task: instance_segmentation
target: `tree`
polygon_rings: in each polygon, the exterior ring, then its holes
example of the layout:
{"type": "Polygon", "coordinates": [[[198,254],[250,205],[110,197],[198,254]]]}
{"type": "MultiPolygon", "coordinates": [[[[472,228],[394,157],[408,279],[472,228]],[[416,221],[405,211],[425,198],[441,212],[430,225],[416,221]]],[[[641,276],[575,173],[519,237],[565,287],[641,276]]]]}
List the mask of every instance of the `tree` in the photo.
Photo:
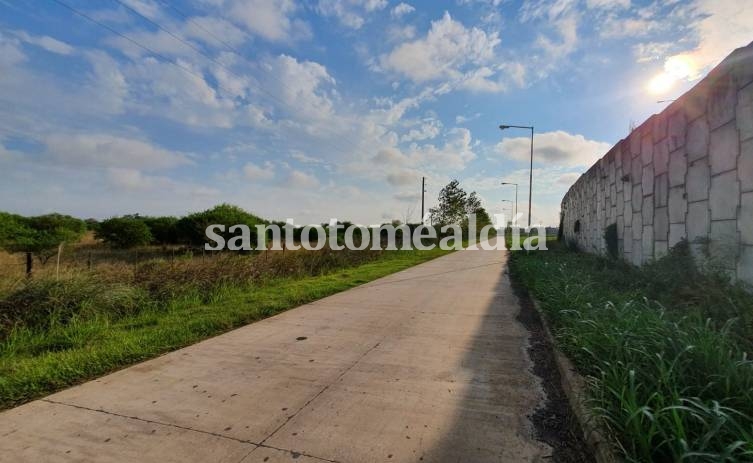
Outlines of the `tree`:
{"type": "Polygon", "coordinates": [[[206,236],[206,228],[212,224],[225,225],[225,232],[217,232],[227,240],[238,233],[229,233],[230,226],[243,224],[249,226],[252,245],[257,239],[256,225],[267,224],[264,220],[254,215],[247,212],[239,207],[227,204],[221,204],[211,209],[186,216],[177,221],[176,226],[179,239],[183,243],[199,246],[204,244],[210,242],[206,236]]]}
{"type": "Polygon", "coordinates": [[[152,236],[152,243],[161,245],[170,244],[177,244],[179,241],[178,230],[176,226],[178,221],[177,217],[165,216],[159,217],[139,217],[139,219],[147,225],[152,236]]]}
{"type": "Polygon", "coordinates": [[[133,216],[126,216],[122,217],[116,217],[105,220],[100,223],[94,236],[112,247],[124,249],[149,244],[152,240],[152,235],[149,228],[146,223],[142,220],[133,216]]]}
{"type": "Polygon", "coordinates": [[[479,231],[485,226],[493,223],[488,213],[482,205],[481,200],[475,192],[468,193],[461,188],[459,181],[453,180],[440,191],[438,199],[438,206],[429,210],[434,224],[439,227],[452,224],[460,225],[465,233],[468,229],[468,216],[475,213],[476,219],[476,230],[479,231]]]}
{"type": "Polygon", "coordinates": [[[57,253],[61,245],[79,241],[86,231],[86,225],[84,221],[67,215],[57,214],[50,214],[32,217],[24,217],[12,214],[0,213],[0,246],[9,252],[23,252],[27,254],[27,274],[31,274],[32,268],[31,257],[35,254],[43,265],[53,256],[57,253]]]}
{"type": "Polygon", "coordinates": [[[461,224],[467,213],[467,204],[468,194],[461,188],[458,180],[452,180],[449,184],[442,188],[439,194],[438,201],[439,204],[430,210],[433,225],[441,226],[453,224],[461,224]]]}

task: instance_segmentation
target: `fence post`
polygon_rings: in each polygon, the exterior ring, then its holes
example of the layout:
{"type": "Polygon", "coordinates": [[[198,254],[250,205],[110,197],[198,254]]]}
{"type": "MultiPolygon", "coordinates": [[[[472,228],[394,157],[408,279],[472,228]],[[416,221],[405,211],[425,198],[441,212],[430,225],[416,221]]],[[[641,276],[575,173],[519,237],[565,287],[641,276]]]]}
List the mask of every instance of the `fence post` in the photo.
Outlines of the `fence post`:
{"type": "Polygon", "coordinates": [[[27,252],[26,255],[26,275],[28,279],[32,276],[33,264],[33,257],[32,252],[27,252]]]}
{"type": "Polygon", "coordinates": [[[92,257],[92,253],[91,250],[88,254],[87,263],[87,268],[90,272],[91,271],[93,266],[92,257]]]}

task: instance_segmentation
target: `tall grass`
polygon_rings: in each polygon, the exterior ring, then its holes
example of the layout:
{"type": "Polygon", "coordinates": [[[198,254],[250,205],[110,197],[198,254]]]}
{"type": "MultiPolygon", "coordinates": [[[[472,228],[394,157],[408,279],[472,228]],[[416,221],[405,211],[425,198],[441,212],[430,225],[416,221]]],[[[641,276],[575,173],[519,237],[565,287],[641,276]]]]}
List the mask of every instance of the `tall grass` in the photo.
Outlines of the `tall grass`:
{"type": "Polygon", "coordinates": [[[750,360],[753,306],[753,298],[742,288],[732,284],[721,274],[707,274],[695,268],[685,248],[681,245],[666,257],[639,270],[615,261],[569,251],[557,245],[551,251],[534,253],[514,253],[511,263],[512,271],[540,301],[561,347],[586,377],[590,395],[588,403],[619,449],[631,461],[753,461],[753,364],[750,360]]]}
{"type": "Polygon", "coordinates": [[[38,277],[20,282],[13,290],[0,297],[0,408],[16,405],[58,389],[254,321],[442,255],[447,252],[437,249],[430,251],[303,251],[248,255],[222,255],[207,258],[159,259],[135,265],[98,267],[94,272],[67,272],[57,281],[53,278],[38,277]]]}

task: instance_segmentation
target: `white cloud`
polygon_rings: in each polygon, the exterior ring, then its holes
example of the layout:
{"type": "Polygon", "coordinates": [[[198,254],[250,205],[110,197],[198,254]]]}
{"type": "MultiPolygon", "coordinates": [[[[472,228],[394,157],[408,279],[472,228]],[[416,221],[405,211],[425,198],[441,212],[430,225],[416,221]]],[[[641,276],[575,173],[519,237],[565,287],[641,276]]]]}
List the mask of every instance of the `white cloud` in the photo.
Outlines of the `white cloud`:
{"type": "Polygon", "coordinates": [[[48,135],[44,140],[48,154],[54,159],[61,163],[75,166],[88,167],[108,167],[147,170],[165,169],[190,164],[191,160],[186,154],[161,148],[145,141],[106,134],[61,134],[48,135]]]}
{"type": "Polygon", "coordinates": [[[404,186],[412,184],[417,184],[417,176],[413,172],[406,170],[402,170],[389,173],[386,178],[389,184],[393,186],[404,186]]]}
{"type": "Polygon", "coordinates": [[[365,24],[366,20],[365,16],[372,12],[384,9],[388,3],[386,0],[368,0],[364,1],[356,0],[319,0],[316,7],[319,14],[337,18],[340,23],[345,26],[352,29],[359,29],[365,24]]]}
{"type": "Polygon", "coordinates": [[[243,31],[228,21],[218,17],[208,16],[192,17],[186,24],[184,29],[186,36],[202,40],[206,43],[221,47],[225,44],[236,46],[240,45],[247,41],[248,37],[243,31]]]}
{"type": "Polygon", "coordinates": [[[443,18],[433,22],[430,29],[425,37],[399,45],[389,53],[380,57],[380,63],[383,68],[403,75],[416,82],[421,82],[459,78],[467,68],[476,66],[494,58],[495,47],[501,42],[496,32],[488,33],[478,28],[467,29],[463,24],[452,19],[449,13],[445,12],[443,18]]]}
{"type": "Polygon", "coordinates": [[[400,142],[405,142],[420,141],[434,138],[438,136],[442,128],[442,125],[440,121],[436,119],[430,119],[423,122],[416,128],[411,129],[405,134],[400,137],[400,142]]]}
{"type": "Polygon", "coordinates": [[[586,0],[586,4],[588,8],[599,9],[628,9],[631,5],[631,0],[586,0]]]}
{"type": "Polygon", "coordinates": [[[321,121],[333,117],[334,109],[334,104],[328,89],[336,84],[335,80],[330,75],[325,67],[318,63],[311,61],[300,61],[290,56],[283,54],[267,63],[270,78],[267,84],[285,105],[290,117],[301,120],[312,121],[321,121]]]}
{"type": "Polygon", "coordinates": [[[320,184],[319,180],[312,174],[297,170],[291,170],[286,180],[286,186],[288,186],[299,189],[314,188],[318,187],[320,184]]]}
{"type": "Polygon", "coordinates": [[[268,180],[274,177],[274,167],[271,162],[266,162],[263,166],[259,166],[255,164],[248,162],[243,167],[243,172],[246,178],[252,180],[268,180]]]}
{"type": "Polygon", "coordinates": [[[278,42],[285,42],[310,36],[309,26],[302,21],[292,18],[297,9],[296,3],[291,0],[231,0],[229,10],[229,18],[245,27],[254,34],[269,41],[278,42]]]}
{"type": "Polygon", "coordinates": [[[71,45],[51,37],[47,36],[37,36],[31,35],[24,31],[14,31],[13,33],[20,39],[25,42],[42,48],[49,52],[62,55],[71,55],[75,50],[71,45]]]}
{"type": "Polygon", "coordinates": [[[145,174],[137,169],[121,168],[109,168],[106,172],[108,183],[114,188],[131,192],[152,193],[158,192],[161,196],[188,195],[201,197],[204,196],[215,196],[221,193],[214,188],[208,187],[190,182],[182,182],[169,177],[145,174]]]}
{"type": "MultiPolygon", "coordinates": [[[[587,139],[581,135],[575,135],[562,131],[535,134],[534,145],[534,163],[561,166],[589,166],[604,155],[611,148],[611,144],[587,139]]],[[[515,138],[505,138],[494,147],[495,152],[507,158],[519,161],[528,161],[530,157],[530,137],[517,137],[515,138]]]]}
{"type": "Polygon", "coordinates": [[[412,5],[402,2],[397,5],[391,10],[391,16],[398,18],[415,11],[415,9],[412,5]]]}

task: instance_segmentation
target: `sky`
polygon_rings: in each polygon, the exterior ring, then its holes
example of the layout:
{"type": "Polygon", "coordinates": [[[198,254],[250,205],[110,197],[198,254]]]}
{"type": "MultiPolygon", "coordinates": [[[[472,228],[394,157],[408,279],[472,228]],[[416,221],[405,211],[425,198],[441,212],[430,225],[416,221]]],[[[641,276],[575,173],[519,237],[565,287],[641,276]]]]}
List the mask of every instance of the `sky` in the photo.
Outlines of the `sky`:
{"type": "Polygon", "coordinates": [[[512,129],[500,132],[499,124],[535,126],[532,209],[534,224],[557,225],[561,199],[573,181],[635,126],[667,105],[656,101],[677,98],[734,49],[753,41],[753,0],[463,0],[441,1],[345,0],[111,0],[0,0],[0,209],[28,215],[58,212],[81,217],[104,218],[123,214],[180,215],[227,202],[270,219],[294,218],[298,224],[327,222],[332,218],[372,224],[394,220],[419,221],[421,177],[426,177],[427,209],[435,204],[439,189],[454,178],[480,195],[488,212],[509,214],[516,189],[500,182],[519,182],[518,209],[528,210],[529,131],[512,129]]]}

